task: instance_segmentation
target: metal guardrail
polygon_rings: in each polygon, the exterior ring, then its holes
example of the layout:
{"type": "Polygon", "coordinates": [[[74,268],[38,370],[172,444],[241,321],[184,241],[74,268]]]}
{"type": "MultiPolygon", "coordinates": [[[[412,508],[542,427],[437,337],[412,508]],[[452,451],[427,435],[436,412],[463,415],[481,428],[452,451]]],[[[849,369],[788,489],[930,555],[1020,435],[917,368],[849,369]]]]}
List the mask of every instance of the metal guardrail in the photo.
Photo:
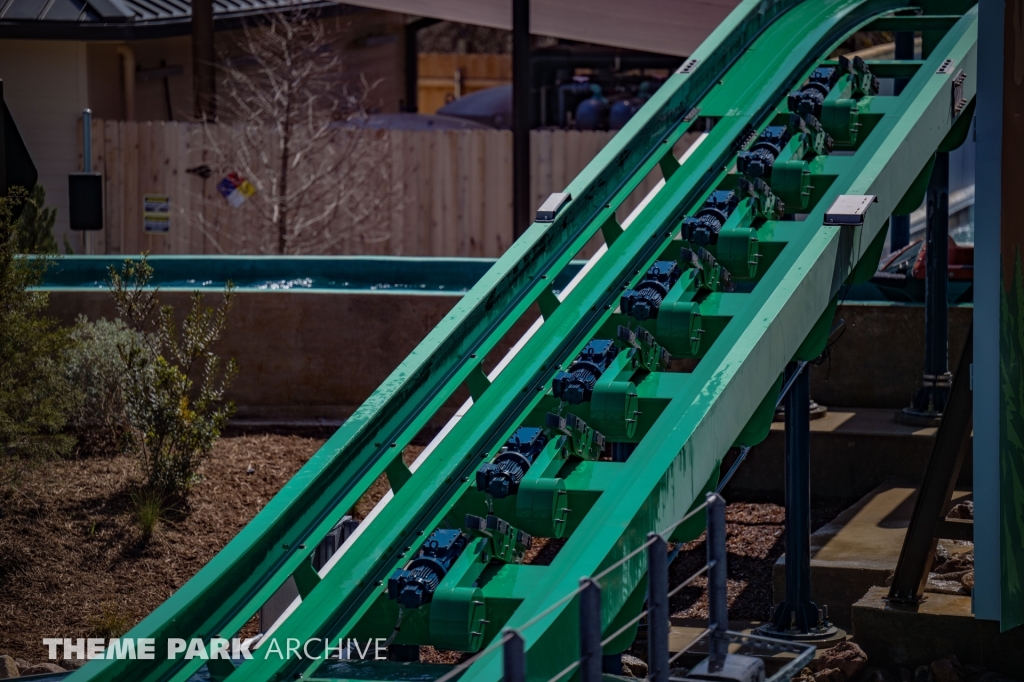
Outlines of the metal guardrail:
{"type": "Polygon", "coordinates": [[[797,655],[766,681],[773,682],[789,680],[813,658],[816,647],[810,644],[792,642],[729,630],[727,598],[726,501],[717,493],[708,493],[705,502],[659,533],[650,533],[646,542],[598,574],[580,579],[579,587],[567,594],[518,628],[506,630],[487,647],[440,677],[436,682],[449,682],[484,657],[502,650],[504,682],[526,682],[525,631],[571,599],[579,597],[579,623],[580,657],[546,682],[558,682],[578,671],[582,682],[602,682],[602,648],[645,618],[648,622],[648,681],[665,682],[688,679],[671,676],[672,664],[700,643],[707,640],[710,658],[721,664],[729,654],[729,644],[738,643],[774,653],[789,652],[797,655]],[[641,552],[646,553],[648,565],[648,592],[646,608],[607,637],[601,638],[601,590],[600,579],[641,552]],[[708,627],[678,652],[670,656],[669,648],[670,598],[705,573],[708,578],[708,627]],[[707,561],[700,569],[670,588],[668,576],[669,555],[667,539],[675,528],[706,509],[707,513],[707,561]]]}

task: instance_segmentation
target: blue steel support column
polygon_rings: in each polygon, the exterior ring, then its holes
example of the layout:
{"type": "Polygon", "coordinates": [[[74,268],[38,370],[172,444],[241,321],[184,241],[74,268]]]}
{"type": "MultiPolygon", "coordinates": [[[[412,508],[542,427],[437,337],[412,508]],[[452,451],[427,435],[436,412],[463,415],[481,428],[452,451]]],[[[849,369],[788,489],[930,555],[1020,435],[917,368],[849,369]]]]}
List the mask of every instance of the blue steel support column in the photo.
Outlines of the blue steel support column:
{"type": "Polygon", "coordinates": [[[668,648],[669,632],[668,560],[667,541],[658,534],[652,533],[647,536],[650,543],[647,550],[648,564],[648,662],[649,670],[648,679],[652,682],[669,682],[669,652],[668,648]]]}
{"type": "MultiPolygon", "coordinates": [[[[973,591],[973,610],[976,618],[997,621],[1001,619],[1000,494],[999,450],[1001,417],[999,363],[1000,348],[1001,246],[1002,184],[1005,8],[1004,0],[979,0],[977,121],[976,125],[977,157],[985,162],[976,164],[974,338],[973,383],[974,409],[974,447],[973,470],[975,498],[975,587],[973,591]]],[[[1018,153],[1007,148],[1006,153],[1018,153]]]]}
{"type": "Polygon", "coordinates": [[[931,418],[939,418],[944,410],[951,383],[951,375],[948,369],[948,308],[947,300],[948,256],[948,217],[949,153],[938,152],[927,190],[925,313],[925,361],[922,385],[915,394],[912,407],[905,410],[908,415],[931,418]]]}
{"type": "MultiPolygon", "coordinates": [[[[893,215],[890,219],[890,252],[896,252],[909,244],[910,232],[910,215],[901,216],[893,215]]],[[[914,32],[896,32],[895,37],[895,60],[910,60],[914,58],[914,32]]],[[[894,94],[899,96],[910,80],[902,78],[894,80],[894,94]]]]}
{"type": "MultiPolygon", "coordinates": [[[[709,651],[711,658],[711,671],[720,670],[728,651],[728,641],[725,635],[728,629],[727,584],[725,509],[725,500],[716,493],[709,493],[707,497],[707,550],[709,570],[708,575],[708,606],[710,637],[709,651]]],[[[808,419],[807,409],[798,410],[803,413],[803,419],[808,419]]]]}
{"type": "Polygon", "coordinates": [[[580,580],[582,589],[579,595],[580,679],[584,682],[602,682],[601,609],[601,592],[599,584],[591,578],[584,578],[580,580]]]}
{"type": "Polygon", "coordinates": [[[521,635],[516,630],[510,630],[506,632],[506,637],[503,647],[503,682],[526,682],[525,661],[525,644],[521,635]]]}
{"type": "MultiPolygon", "coordinates": [[[[805,634],[817,623],[817,607],[810,599],[810,526],[809,415],[806,406],[809,400],[809,373],[804,371],[799,373],[786,396],[785,425],[785,470],[786,548],[785,556],[786,600],[776,611],[773,623],[776,630],[788,630],[794,627],[805,634]]],[[[794,362],[786,368],[786,382],[798,368],[794,362]]]]}

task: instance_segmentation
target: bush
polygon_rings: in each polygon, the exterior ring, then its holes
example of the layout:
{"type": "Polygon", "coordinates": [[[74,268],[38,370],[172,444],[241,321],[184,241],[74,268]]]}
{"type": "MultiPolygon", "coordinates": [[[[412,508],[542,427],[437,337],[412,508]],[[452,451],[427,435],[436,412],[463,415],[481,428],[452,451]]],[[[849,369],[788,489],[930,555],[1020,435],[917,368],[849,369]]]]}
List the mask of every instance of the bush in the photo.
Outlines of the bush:
{"type": "Polygon", "coordinates": [[[45,189],[37,183],[24,203],[21,216],[18,221],[17,248],[20,253],[33,254],[54,254],[58,252],[57,245],[53,232],[57,212],[55,208],[45,208],[45,189]]]}
{"type": "Polygon", "coordinates": [[[132,502],[135,518],[138,524],[143,540],[148,541],[154,533],[167,512],[166,504],[163,493],[149,488],[135,492],[132,496],[132,502]]]}
{"type": "Polygon", "coordinates": [[[130,328],[120,318],[112,321],[103,319],[92,322],[81,315],[70,335],[73,346],[68,351],[65,369],[69,382],[76,387],[79,399],[72,410],[69,425],[71,432],[76,436],[78,454],[82,456],[113,455],[127,452],[129,447],[128,424],[125,408],[124,393],[126,373],[121,351],[144,344],[140,333],[130,328]]]}
{"type": "Polygon", "coordinates": [[[124,396],[130,446],[139,456],[148,490],[159,492],[168,501],[185,499],[195,481],[199,467],[211,450],[233,409],[233,404],[224,401],[224,393],[237,371],[233,359],[224,364],[211,347],[223,333],[232,299],[232,285],[226,288],[222,305],[216,309],[204,307],[202,294],[193,294],[191,309],[178,329],[173,308],[159,305],[158,290],[147,288],[154,272],[144,256],[141,261],[125,261],[120,271],[110,268],[110,288],[119,314],[138,334],[130,346],[121,348],[120,355],[125,368],[124,396]]]}
{"type": "Polygon", "coordinates": [[[47,306],[47,294],[29,289],[40,284],[49,259],[25,259],[17,256],[18,231],[12,219],[12,207],[25,199],[24,191],[16,188],[6,197],[0,199],[0,490],[6,489],[29,464],[47,457],[70,453],[75,439],[63,432],[69,413],[77,399],[63,372],[62,361],[69,344],[68,333],[42,314],[47,306]]]}

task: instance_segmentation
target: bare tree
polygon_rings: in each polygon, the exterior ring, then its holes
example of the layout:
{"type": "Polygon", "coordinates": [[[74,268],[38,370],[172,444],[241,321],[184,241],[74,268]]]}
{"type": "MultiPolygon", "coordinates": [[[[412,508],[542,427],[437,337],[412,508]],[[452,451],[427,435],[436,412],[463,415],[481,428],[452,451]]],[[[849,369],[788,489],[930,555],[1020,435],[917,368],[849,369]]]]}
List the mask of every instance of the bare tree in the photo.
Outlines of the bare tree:
{"type": "MultiPolygon", "coordinates": [[[[240,251],[264,253],[325,253],[336,249],[340,242],[358,235],[369,242],[387,239],[386,222],[377,218],[393,184],[386,162],[389,144],[387,132],[371,130],[367,125],[367,105],[374,86],[362,77],[346,77],[337,42],[324,21],[298,10],[270,15],[262,25],[244,27],[236,44],[221,56],[218,108],[219,123],[204,122],[205,146],[213,152],[219,178],[232,172],[248,181],[256,191],[239,209],[247,212],[245,232],[220,233],[240,251]]],[[[217,225],[202,215],[204,229],[217,231],[217,225]]]]}

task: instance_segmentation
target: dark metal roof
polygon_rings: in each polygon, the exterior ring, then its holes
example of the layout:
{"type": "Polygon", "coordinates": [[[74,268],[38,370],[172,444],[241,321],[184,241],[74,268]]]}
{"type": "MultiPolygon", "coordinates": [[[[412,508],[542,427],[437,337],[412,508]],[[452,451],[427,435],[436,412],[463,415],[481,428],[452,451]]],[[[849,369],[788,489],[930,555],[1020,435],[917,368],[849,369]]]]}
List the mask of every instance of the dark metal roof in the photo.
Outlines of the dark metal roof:
{"type": "MultiPolygon", "coordinates": [[[[191,17],[191,0],[0,0],[0,38],[38,38],[92,40],[126,40],[188,34],[191,17]]],[[[338,14],[362,10],[345,6],[329,0],[214,0],[215,26],[220,29],[234,28],[247,18],[289,9],[311,9],[323,14],[338,14]]]]}

